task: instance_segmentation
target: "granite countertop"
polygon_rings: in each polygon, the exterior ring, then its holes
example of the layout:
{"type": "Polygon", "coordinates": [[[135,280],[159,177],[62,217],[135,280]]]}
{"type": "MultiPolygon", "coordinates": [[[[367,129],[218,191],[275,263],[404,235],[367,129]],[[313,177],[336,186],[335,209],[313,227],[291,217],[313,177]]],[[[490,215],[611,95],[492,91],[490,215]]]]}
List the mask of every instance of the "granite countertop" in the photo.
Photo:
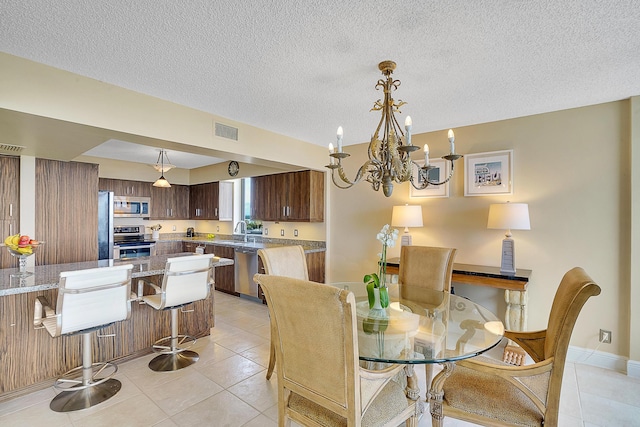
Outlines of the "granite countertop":
{"type": "Polygon", "coordinates": [[[194,237],[185,237],[182,233],[179,235],[167,235],[161,234],[159,239],[155,242],[171,241],[194,242],[194,243],[215,245],[231,247],[247,250],[256,250],[264,248],[278,247],[296,245],[301,245],[306,253],[326,252],[325,242],[315,241],[277,239],[269,239],[257,236],[248,235],[249,242],[245,242],[240,239],[234,239],[233,236],[217,236],[213,239],[207,237],[203,235],[197,235],[194,237]],[[252,241],[254,239],[257,241],[252,241]]]}
{"type": "MultiPolygon", "coordinates": [[[[60,272],[105,267],[127,264],[133,264],[132,278],[144,277],[163,274],[165,269],[167,259],[172,257],[193,255],[193,253],[181,253],[179,254],[161,255],[149,257],[144,257],[122,260],[104,260],[62,264],[44,265],[32,267],[27,267],[27,271],[35,273],[27,278],[12,277],[11,275],[18,272],[18,268],[0,269],[0,296],[34,292],[57,288],[60,272]]],[[[218,262],[214,262],[214,267],[233,265],[234,260],[221,257],[218,262]]]]}

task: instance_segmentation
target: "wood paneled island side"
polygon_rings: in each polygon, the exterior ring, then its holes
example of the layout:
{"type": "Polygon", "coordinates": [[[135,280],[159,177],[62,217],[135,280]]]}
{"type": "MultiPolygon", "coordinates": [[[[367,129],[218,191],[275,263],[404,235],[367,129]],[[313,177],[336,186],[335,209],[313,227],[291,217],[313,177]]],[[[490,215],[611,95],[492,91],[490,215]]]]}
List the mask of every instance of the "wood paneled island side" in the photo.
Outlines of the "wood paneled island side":
{"type": "MultiPolygon", "coordinates": [[[[162,277],[167,258],[194,254],[184,253],[124,260],[107,260],[28,267],[35,274],[24,279],[10,276],[18,272],[17,268],[0,270],[0,401],[52,385],[54,379],[66,371],[82,364],[80,357],[81,336],[75,335],[52,338],[44,329],[38,330],[33,327],[34,304],[37,296],[45,296],[54,307],[57,299],[57,284],[60,272],[102,267],[130,263],[134,265],[132,276],[132,293],[137,289],[137,279],[141,277],[162,277]]],[[[94,335],[93,356],[95,361],[110,361],[122,362],[151,352],[151,346],[157,339],[170,335],[170,311],[159,311],[133,300],[131,306],[131,316],[128,320],[114,323],[100,331],[100,335],[116,334],[115,336],[99,338],[94,335]]],[[[192,307],[194,311],[180,317],[180,329],[196,337],[208,336],[214,321],[213,291],[208,299],[195,302],[192,307]]],[[[232,265],[234,260],[221,258],[213,267],[232,265]]]]}

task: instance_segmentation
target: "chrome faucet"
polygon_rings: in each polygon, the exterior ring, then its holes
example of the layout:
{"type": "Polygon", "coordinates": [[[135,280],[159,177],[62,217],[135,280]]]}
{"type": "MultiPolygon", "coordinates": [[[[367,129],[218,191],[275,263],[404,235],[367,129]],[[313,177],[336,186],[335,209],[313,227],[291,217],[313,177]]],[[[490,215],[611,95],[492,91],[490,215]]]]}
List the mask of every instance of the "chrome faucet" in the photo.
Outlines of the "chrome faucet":
{"type": "Polygon", "coordinates": [[[247,239],[247,226],[246,221],[242,220],[235,225],[234,232],[237,232],[240,225],[243,225],[243,227],[241,231],[243,233],[244,237],[244,240],[245,244],[248,240],[247,239]]]}

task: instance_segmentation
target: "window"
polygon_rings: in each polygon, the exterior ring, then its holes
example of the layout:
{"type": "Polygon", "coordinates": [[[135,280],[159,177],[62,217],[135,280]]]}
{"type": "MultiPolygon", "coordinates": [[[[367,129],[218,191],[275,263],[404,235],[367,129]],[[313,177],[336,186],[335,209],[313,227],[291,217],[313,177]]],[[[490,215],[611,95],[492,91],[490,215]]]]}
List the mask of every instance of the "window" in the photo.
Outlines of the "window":
{"type": "Polygon", "coordinates": [[[243,220],[251,220],[251,192],[252,188],[251,182],[251,178],[242,178],[241,207],[241,216],[243,220]]]}
{"type": "Polygon", "coordinates": [[[243,178],[241,185],[241,218],[246,221],[247,227],[247,232],[250,234],[262,234],[262,225],[261,221],[252,219],[251,216],[252,208],[251,210],[252,192],[253,187],[252,184],[252,178],[243,178]]]}

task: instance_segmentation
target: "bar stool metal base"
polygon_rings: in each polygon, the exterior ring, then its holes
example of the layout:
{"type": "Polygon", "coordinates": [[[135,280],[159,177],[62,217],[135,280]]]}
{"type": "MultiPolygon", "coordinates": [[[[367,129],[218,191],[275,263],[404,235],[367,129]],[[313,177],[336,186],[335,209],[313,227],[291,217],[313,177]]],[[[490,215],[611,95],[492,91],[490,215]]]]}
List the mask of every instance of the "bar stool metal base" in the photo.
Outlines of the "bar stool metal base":
{"type": "Polygon", "coordinates": [[[175,371],[191,365],[195,363],[199,360],[199,354],[190,350],[186,350],[176,353],[160,354],[150,361],[148,365],[151,370],[158,372],[175,371]]]}
{"type": "Polygon", "coordinates": [[[69,412],[88,408],[103,402],[114,396],[121,388],[121,382],[115,379],[109,379],[106,381],[89,387],[85,387],[79,390],[73,390],[73,386],[69,391],[64,391],[58,394],[50,403],[50,409],[56,412],[69,412]]]}

